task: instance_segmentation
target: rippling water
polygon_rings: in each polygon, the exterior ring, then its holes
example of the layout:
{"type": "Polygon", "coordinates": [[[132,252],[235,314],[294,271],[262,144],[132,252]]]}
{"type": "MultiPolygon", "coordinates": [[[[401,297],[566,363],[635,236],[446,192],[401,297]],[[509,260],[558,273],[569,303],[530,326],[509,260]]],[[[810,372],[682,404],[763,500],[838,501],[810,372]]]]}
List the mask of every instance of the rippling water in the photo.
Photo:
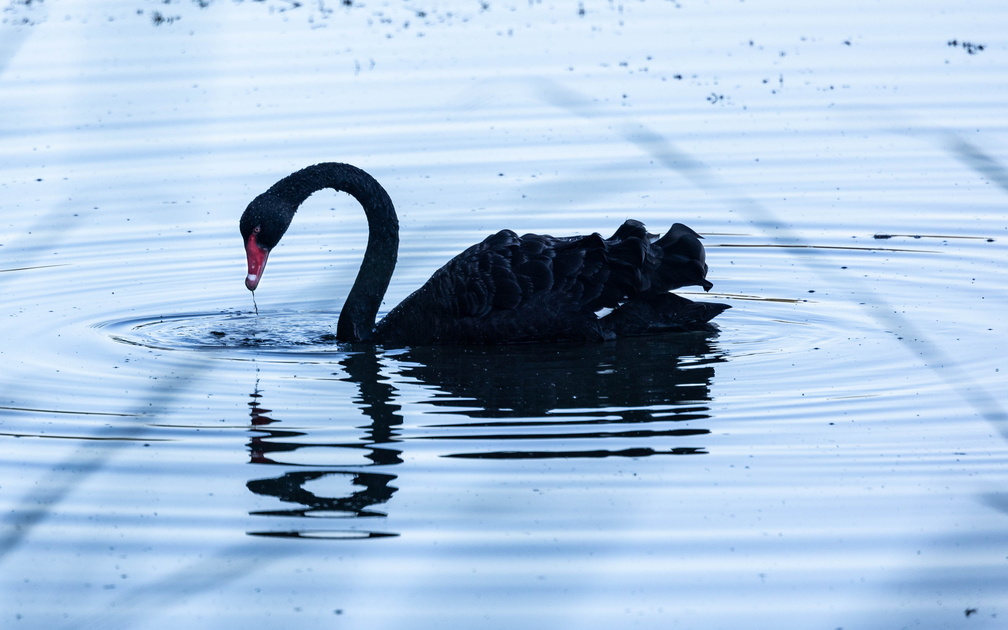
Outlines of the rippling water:
{"type": "Polygon", "coordinates": [[[627,2],[296,5],[279,1],[260,3],[10,3],[0,15],[0,322],[0,453],[2,627],[392,627],[999,628],[1008,619],[1008,423],[1004,411],[1008,250],[1004,11],[998,3],[715,3],[627,2]],[[449,257],[500,228],[557,234],[609,232],[630,216],[658,231],[679,220],[704,233],[714,290],[703,298],[731,304],[716,333],[662,336],[596,345],[382,349],[335,344],[335,322],[367,238],[363,215],[347,196],[319,193],[299,213],[252,302],[236,222],[247,202],[284,174],[327,159],[356,163],[383,182],[399,208],[403,245],[385,309],[404,298],[449,257]]]}

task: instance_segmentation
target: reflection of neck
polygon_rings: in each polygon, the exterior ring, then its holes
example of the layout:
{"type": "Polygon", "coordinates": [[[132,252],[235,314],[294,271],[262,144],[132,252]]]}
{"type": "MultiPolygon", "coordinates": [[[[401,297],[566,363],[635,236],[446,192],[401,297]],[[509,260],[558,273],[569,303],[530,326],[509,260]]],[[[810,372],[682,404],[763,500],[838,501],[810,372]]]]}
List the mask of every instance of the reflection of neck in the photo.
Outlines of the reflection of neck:
{"type": "MultiPolygon", "coordinates": [[[[357,384],[360,392],[360,401],[363,405],[362,410],[371,420],[368,443],[377,444],[395,443],[397,435],[394,427],[400,427],[403,421],[399,412],[402,406],[392,403],[396,389],[385,379],[381,378],[380,371],[381,364],[374,349],[368,348],[361,352],[348,355],[341,363],[348,375],[348,380],[357,384]]],[[[370,457],[373,459],[387,454],[391,456],[389,461],[375,461],[379,464],[400,462],[399,451],[385,451],[385,449],[376,449],[370,457]]]]}

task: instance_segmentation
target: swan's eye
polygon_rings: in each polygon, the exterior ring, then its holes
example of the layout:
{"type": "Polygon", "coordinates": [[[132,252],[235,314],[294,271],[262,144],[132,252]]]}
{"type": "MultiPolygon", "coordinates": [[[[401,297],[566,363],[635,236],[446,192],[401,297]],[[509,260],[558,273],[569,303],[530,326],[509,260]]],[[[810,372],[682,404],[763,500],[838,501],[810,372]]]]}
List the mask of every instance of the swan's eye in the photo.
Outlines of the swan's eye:
{"type": "Polygon", "coordinates": [[[261,227],[260,226],[256,226],[253,231],[253,233],[258,233],[261,231],[261,227]]]}

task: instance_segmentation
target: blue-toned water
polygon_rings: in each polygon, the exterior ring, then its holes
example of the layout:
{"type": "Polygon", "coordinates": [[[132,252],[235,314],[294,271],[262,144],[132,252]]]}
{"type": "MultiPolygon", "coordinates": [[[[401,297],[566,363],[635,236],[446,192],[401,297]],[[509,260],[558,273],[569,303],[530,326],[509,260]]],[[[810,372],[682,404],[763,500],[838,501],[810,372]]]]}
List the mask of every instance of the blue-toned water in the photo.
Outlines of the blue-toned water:
{"type": "Polygon", "coordinates": [[[1004,81],[1008,20],[999,3],[717,2],[448,3],[137,2],[9,2],[0,21],[0,628],[443,628],[1000,628],[1008,617],[1008,435],[1004,314],[1008,308],[1008,90],[1004,81]],[[716,333],[660,336],[595,345],[559,344],[505,348],[348,348],[333,342],[336,318],[357,269],[367,235],[363,213],[348,195],[319,192],[299,212],[252,301],[236,222],[247,203],[277,179],[319,161],[346,161],[367,169],[388,189],[400,214],[402,248],[383,311],[409,294],[448,258],[499,229],[556,234],[610,233],[627,217],[661,232],[678,220],[704,234],[713,291],[690,298],[729,303],[716,333]]]}

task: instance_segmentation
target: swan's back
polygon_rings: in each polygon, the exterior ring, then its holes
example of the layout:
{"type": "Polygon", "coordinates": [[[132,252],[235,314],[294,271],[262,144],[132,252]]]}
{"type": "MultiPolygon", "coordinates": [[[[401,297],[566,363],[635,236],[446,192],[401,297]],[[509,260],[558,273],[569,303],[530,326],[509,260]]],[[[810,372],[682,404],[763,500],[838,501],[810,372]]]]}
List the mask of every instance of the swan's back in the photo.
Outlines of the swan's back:
{"type": "Polygon", "coordinates": [[[629,219],[607,240],[596,234],[580,237],[558,237],[530,234],[520,236],[506,229],[461,253],[436,272],[425,285],[405,299],[377,325],[373,338],[380,343],[411,345],[438,343],[515,343],[535,341],[594,340],[672,330],[695,330],[709,328],[708,322],[728,305],[698,303],[667,293],[679,287],[697,285],[709,290],[703,245],[694,230],[677,223],[661,239],[647,233],[642,223],[629,219]],[[616,309],[600,318],[599,312],[616,309]]]}

